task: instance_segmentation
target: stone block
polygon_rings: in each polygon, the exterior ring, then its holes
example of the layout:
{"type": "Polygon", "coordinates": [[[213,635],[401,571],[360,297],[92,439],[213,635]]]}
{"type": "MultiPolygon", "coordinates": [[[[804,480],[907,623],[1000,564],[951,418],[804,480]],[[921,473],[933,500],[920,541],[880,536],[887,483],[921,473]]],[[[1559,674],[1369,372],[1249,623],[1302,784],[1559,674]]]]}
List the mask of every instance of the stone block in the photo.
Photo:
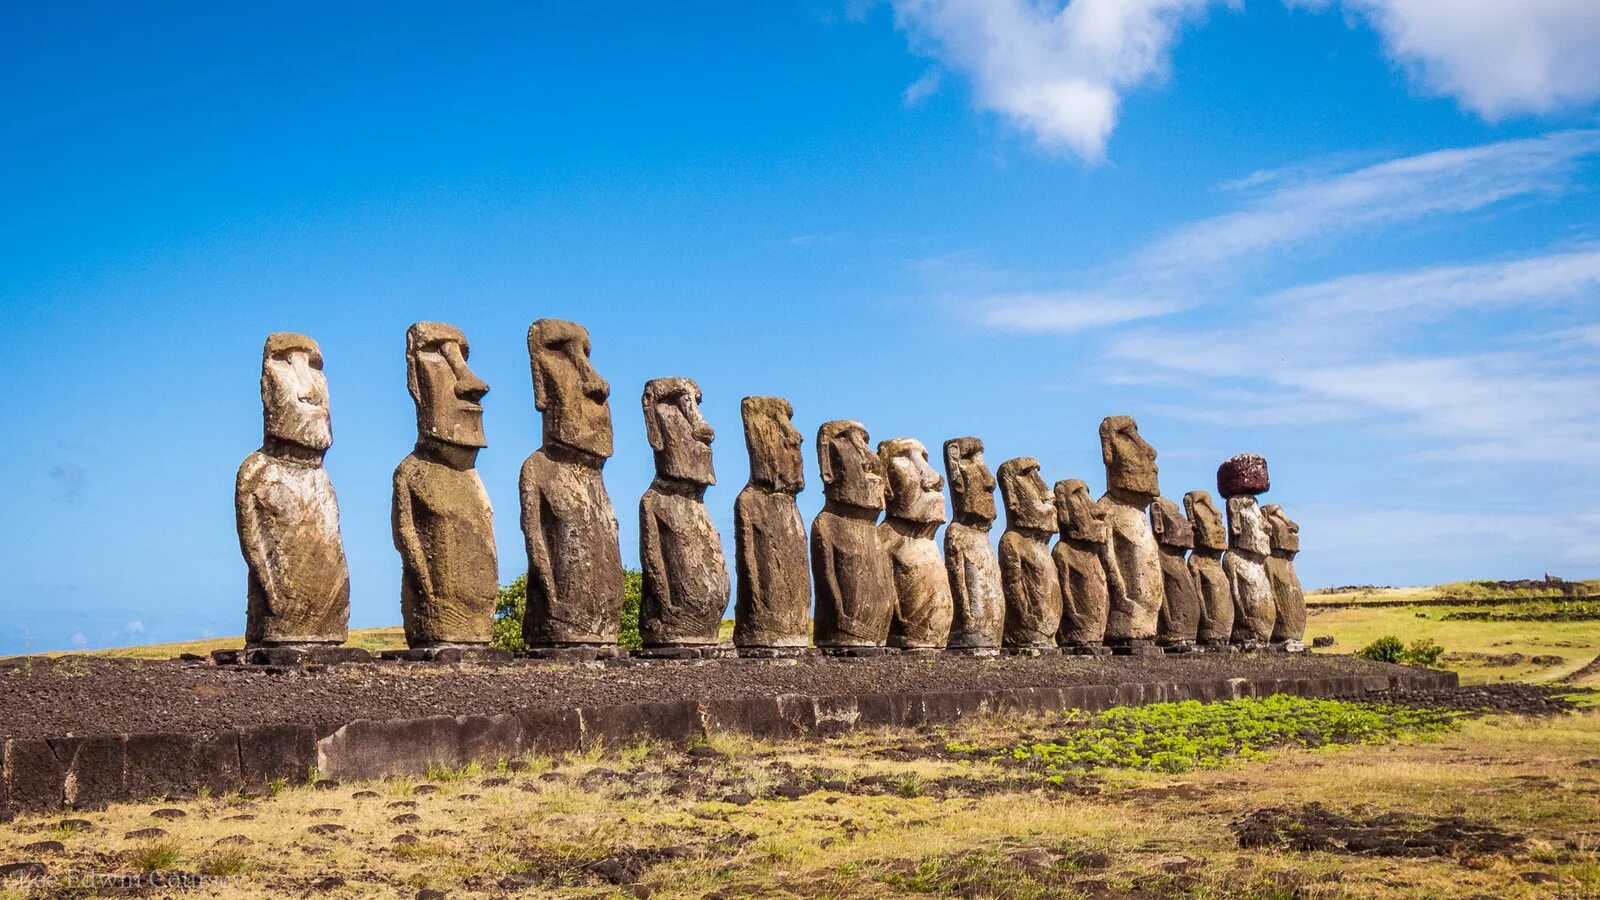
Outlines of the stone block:
{"type": "Polygon", "coordinates": [[[317,732],[315,726],[300,724],[280,724],[253,727],[239,731],[238,739],[241,780],[246,788],[253,788],[280,778],[295,784],[305,779],[317,762],[317,732]]]}
{"type": "Polygon", "coordinates": [[[1252,496],[1267,492],[1270,488],[1270,482],[1266,460],[1262,456],[1251,454],[1239,454],[1227,460],[1220,465],[1217,473],[1218,492],[1225,498],[1230,498],[1248,495],[1252,496]]]}
{"type": "Polygon", "coordinates": [[[168,733],[128,734],[125,745],[124,790],[129,798],[186,799],[194,796],[196,787],[194,738],[188,735],[168,733]]]}

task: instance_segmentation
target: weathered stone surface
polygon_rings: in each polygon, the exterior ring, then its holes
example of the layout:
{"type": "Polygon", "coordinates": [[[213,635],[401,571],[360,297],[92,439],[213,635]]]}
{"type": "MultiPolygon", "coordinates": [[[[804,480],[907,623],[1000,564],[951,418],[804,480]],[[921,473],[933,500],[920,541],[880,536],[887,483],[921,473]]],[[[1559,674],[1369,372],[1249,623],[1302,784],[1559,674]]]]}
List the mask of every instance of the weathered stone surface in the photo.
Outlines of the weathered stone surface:
{"type": "Polygon", "coordinates": [[[947,440],[943,446],[944,462],[955,512],[944,536],[945,563],[952,597],[952,621],[949,648],[956,650],[987,650],[1001,647],[1005,623],[1005,601],[997,556],[989,537],[997,512],[994,496],[997,481],[983,458],[983,444],[977,437],[964,437],[947,440]]]}
{"type": "Polygon", "coordinates": [[[1173,500],[1157,496],[1150,509],[1151,525],[1159,548],[1164,597],[1158,620],[1157,643],[1166,646],[1191,644],[1197,640],[1201,620],[1202,602],[1199,588],[1186,563],[1186,555],[1193,547],[1194,533],[1185,513],[1173,500]]]}
{"type": "Polygon", "coordinates": [[[643,578],[640,614],[640,634],[647,648],[716,644],[722,617],[730,598],[730,585],[721,540],[703,501],[705,489],[715,483],[711,447],[715,432],[700,413],[701,390],[688,378],[657,378],[646,383],[642,397],[647,434],[655,456],[656,476],[640,500],[640,537],[643,578]]]}
{"type": "Polygon", "coordinates": [[[905,649],[943,648],[948,642],[953,618],[953,602],[948,576],[934,535],[945,519],[944,481],[930,465],[925,445],[914,439],[898,438],[880,442],[877,452],[886,473],[885,520],[878,528],[880,542],[891,561],[896,603],[888,640],[889,645],[905,649]]]}
{"type": "Polygon", "coordinates": [[[1038,461],[1030,457],[1018,457],[1001,463],[998,480],[1007,516],[1006,529],[1000,541],[999,560],[1006,607],[1004,645],[1009,648],[1032,650],[1054,648],[1062,616],[1062,589],[1049,546],[1049,538],[1056,529],[1056,515],[1051,492],[1040,474],[1038,461]]]}
{"type": "Polygon", "coordinates": [[[481,400],[490,388],[467,367],[468,344],[460,329],[441,323],[415,323],[407,332],[408,386],[417,410],[418,437],[415,449],[394,472],[392,518],[394,541],[402,559],[401,607],[409,646],[488,643],[492,635],[492,620],[498,588],[498,573],[490,501],[474,466],[478,452],[485,446],[481,400]]]}
{"type": "Polygon", "coordinates": [[[1227,499],[1227,510],[1230,540],[1228,552],[1223,556],[1223,566],[1228,578],[1235,611],[1232,639],[1236,642],[1269,642],[1276,623],[1276,602],[1266,563],[1271,552],[1263,514],[1254,496],[1242,495],[1227,499]]]}
{"type": "Polygon", "coordinates": [[[1266,459],[1260,456],[1252,454],[1239,454],[1220,464],[1217,475],[1219,493],[1225,498],[1230,499],[1237,496],[1256,495],[1267,492],[1270,488],[1270,482],[1266,459]]]}
{"type": "Polygon", "coordinates": [[[1199,591],[1201,600],[1201,613],[1197,638],[1203,644],[1212,645],[1226,643],[1231,639],[1234,617],[1234,606],[1228,579],[1220,559],[1227,545],[1227,530],[1208,492],[1199,490],[1184,494],[1184,507],[1196,540],[1186,563],[1199,591]]]}
{"type": "Polygon", "coordinates": [[[1276,607],[1276,618],[1272,638],[1274,642],[1303,642],[1306,621],[1305,599],[1301,583],[1295,570],[1294,560],[1299,551],[1299,526],[1285,514],[1280,504],[1271,504],[1261,509],[1267,528],[1271,553],[1267,561],[1268,576],[1272,584],[1276,607]]]}
{"type": "Polygon", "coordinates": [[[807,560],[807,537],[795,497],[805,486],[801,450],[802,436],[792,423],[793,409],[788,401],[777,397],[744,397],[741,408],[750,463],[750,480],[735,501],[736,559],[737,585],[734,642],[740,649],[777,648],[803,648],[809,643],[811,592],[807,560]]]}
{"type": "Polygon", "coordinates": [[[582,326],[562,320],[540,319],[529,326],[528,343],[536,409],[542,413],[542,446],[523,463],[520,480],[521,520],[528,560],[527,606],[524,619],[524,641],[531,647],[546,648],[564,645],[615,645],[620,620],[624,585],[617,520],[602,478],[603,466],[612,453],[612,430],[608,384],[590,364],[590,335],[582,326]]]}
{"type": "Polygon", "coordinates": [[[248,568],[246,644],[343,643],[349,615],[349,576],[340,532],[337,499],[322,461],[332,442],[327,386],[319,344],[305,335],[275,332],[265,340],[260,387],[264,413],[264,440],[261,449],[249,455],[238,470],[235,494],[236,521],[241,549],[248,568]]]}
{"type": "Polygon", "coordinates": [[[1058,638],[1060,646],[1075,648],[1092,647],[1103,643],[1110,603],[1106,570],[1109,532],[1102,510],[1090,496],[1088,485],[1080,479],[1057,481],[1054,487],[1054,504],[1060,536],[1052,552],[1063,594],[1063,613],[1058,638]]]}
{"type": "Polygon", "coordinates": [[[884,646],[896,603],[893,576],[888,554],[881,548],[875,525],[884,504],[884,474],[881,461],[868,445],[868,432],[860,422],[834,419],[820,426],[817,441],[818,462],[826,496],[825,505],[811,526],[810,560],[816,597],[815,644],[823,648],[884,646]]]}
{"type": "Polygon", "coordinates": [[[1110,530],[1107,574],[1110,604],[1105,640],[1109,643],[1153,640],[1158,634],[1158,616],[1165,599],[1159,550],[1145,510],[1160,493],[1155,449],[1139,435],[1136,421],[1126,416],[1111,416],[1102,421],[1100,428],[1102,456],[1106,469],[1107,493],[1098,501],[1110,530]]]}

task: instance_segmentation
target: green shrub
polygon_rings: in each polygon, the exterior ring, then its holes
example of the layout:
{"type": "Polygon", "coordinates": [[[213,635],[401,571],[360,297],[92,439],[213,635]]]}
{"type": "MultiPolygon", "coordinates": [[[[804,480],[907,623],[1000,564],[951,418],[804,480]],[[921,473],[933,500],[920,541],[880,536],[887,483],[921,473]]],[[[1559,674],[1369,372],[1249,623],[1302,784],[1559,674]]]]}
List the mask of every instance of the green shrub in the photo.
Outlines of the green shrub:
{"type": "Polygon", "coordinates": [[[1357,651],[1355,655],[1361,658],[1390,663],[1401,663],[1405,655],[1405,646],[1400,639],[1390,635],[1386,635],[1357,651]]]}
{"type": "Polygon", "coordinates": [[[1405,661],[1414,665],[1435,666],[1445,649],[1436,642],[1427,638],[1422,638],[1413,642],[1406,650],[1404,656],[1405,661]]]}
{"type": "MultiPolygon", "coordinates": [[[[497,598],[492,646],[516,653],[526,650],[522,628],[526,602],[527,577],[525,573],[500,589],[497,598]]],[[[639,612],[642,587],[642,574],[635,570],[625,570],[623,604],[619,632],[619,644],[628,649],[641,649],[642,643],[639,628],[639,612]]]]}

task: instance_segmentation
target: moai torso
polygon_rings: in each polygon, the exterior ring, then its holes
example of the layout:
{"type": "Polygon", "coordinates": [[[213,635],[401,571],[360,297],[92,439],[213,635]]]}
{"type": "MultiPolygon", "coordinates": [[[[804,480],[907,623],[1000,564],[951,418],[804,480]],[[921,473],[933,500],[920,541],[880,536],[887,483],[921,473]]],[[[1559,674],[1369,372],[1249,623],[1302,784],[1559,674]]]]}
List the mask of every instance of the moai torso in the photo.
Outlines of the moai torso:
{"type": "Polygon", "coordinates": [[[934,534],[945,518],[943,481],[929,465],[925,447],[918,441],[903,438],[880,442],[878,453],[886,474],[886,519],[878,528],[879,540],[890,559],[896,598],[888,644],[903,649],[940,649],[948,643],[953,617],[953,601],[947,573],[934,534]]]}
{"type": "Polygon", "coordinates": [[[542,446],[525,461],[520,478],[521,521],[528,561],[527,604],[523,624],[524,642],[535,648],[570,645],[615,645],[620,621],[624,586],[617,520],[602,478],[603,466],[612,453],[612,427],[608,384],[590,364],[590,336],[582,326],[562,320],[541,319],[529,326],[528,343],[536,407],[542,414],[542,446]]]}
{"type": "Polygon", "coordinates": [[[1223,558],[1223,566],[1228,579],[1234,606],[1233,638],[1235,642],[1265,643],[1270,641],[1276,621],[1276,603],[1266,562],[1271,552],[1264,518],[1254,495],[1268,491],[1270,486],[1265,460],[1258,456],[1242,454],[1223,463],[1218,472],[1218,491],[1227,499],[1228,549],[1223,558]]]}
{"type": "Polygon", "coordinates": [[[1057,642],[1063,646],[1093,646],[1103,642],[1109,611],[1109,597],[1105,564],[1109,531],[1100,508],[1090,497],[1087,484],[1079,479],[1058,481],[1054,488],[1055,507],[1060,538],[1051,551],[1063,593],[1063,613],[1057,642]]]}
{"type": "Polygon", "coordinates": [[[989,536],[997,512],[994,499],[996,480],[983,459],[983,444],[975,437],[964,437],[944,442],[945,469],[950,483],[954,515],[944,534],[944,561],[952,602],[951,632],[948,646],[953,649],[987,650],[1000,648],[1003,639],[1005,619],[1005,602],[998,559],[989,536]]]}
{"type": "Polygon", "coordinates": [[[1035,649],[1055,646],[1062,615],[1062,589],[1049,546],[1049,537],[1055,529],[1055,512],[1049,489],[1040,475],[1038,461],[1032,458],[1020,457],[1001,463],[999,482],[1007,514],[1007,528],[1000,541],[999,558],[1006,609],[1004,643],[1008,648],[1035,649]]]}
{"type": "Polygon", "coordinates": [[[734,508],[737,586],[734,643],[741,648],[805,647],[809,640],[811,591],[808,572],[806,531],[794,496],[804,487],[800,433],[792,426],[792,406],[781,398],[745,397],[741,405],[751,472],[750,481],[737,497],[734,508]]]}
{"type": "Polygon", "coordinates": [[[1150,518],[1159,551],[1164,597],[1158,620],[1158,643],[1180,646],[1192,644],[1198,639],[1202,603],[1198,585],[1193,578],[1185,558],[1193,544],[1193,531],[1182,509],[1174,502],[1164,497],[1157,497],[1151,507],[1150,518]]]}
{"type": "Polygon", "coordinates": [[[643,566],[640,629],[646,647],[716,644],[721,620],[730,598],[730,586],[720,538],[703,501],[704,490],[715,482],[710,446],[715,434],[698,410],[702,394],[693,381],[685,378],[661,378],[647,382],[642,400],[649,438],[656,457],[656,477],[640,501],[641,562],[643,566]]]}
{"type": "Polygon", "coordinates": [[[481,401],[489,387],[467,368],[468,347],[464,334],[452,326],[428,322],[414,324],[407,332],[408,386],[417,408],[418,438],[415,449],[394,472],[392,518],[395,545],[402,558],[402,610],[408,643],[412,648],[452,644],[483,644],[490,641],[498,588],[498,573],[490,504],[473,464],[484,445],[481,401]]]}
{"type": "Polygon", "coordinates": [[[238,470],[235,493],[236,521],[241,549],[247,568],[247,645],[341,643],[346,639],[349,610],[349,576],[340,533],[337,498],[321,461],[331,442],[327,387],[317,342],[303,335],[275,332],[264,344],[261,384],[265,433],[263,448],[249,455],[238,470]]]}
{"type": "Polygon", "coordinates": [[[1228,579],[1221,560],[1227,541],[1227,533],[1220,514],[1206,491],[1191,491],[1184,496],[1185,509],[1195,537],[1194,548],[1186,562],[1200,595],[1201,605],[1200,623],[1197,637],[1201,644],[1224,644],[1231,639],[1234,617],[1234,606],[1228,579]]]}
{"type": "Polygon", "coordinates": [[[1294,560],[1299,550],[1299,526],[1284,513],[1281,506],[1274,504],[1261,509],[1268,526],[1269,541],[1272,551],[1267,561],[1268,574],[1272,583],[1276,607],[1276,617],[1272,638],[1274,642],[1298,643],[1303,641],[1306,622],[1305,600],[1301,583],[1295,570],[1294,560]]]}
{"type": "Polygon", "coordinates": [[[1147,508],[1159,493],[1155,450],[1140,437],[1134,420],[1125,416],[1112,416],[1102,422],[1100,430],[1103,457],[1106,467],[1108,492],[1098,501],[1109,529],[1108,578],[1110,604],[1105,641],[1116,643],[1154,639],[1158,633],[1158,618],[1165,599],[1159,548],[1149,523],[1147,508]]]}
{"type": "Polygon", "coordinates": [[[815,642],[819,647],[870,647],[885,645],[897,599],[889,556],[880,545],[875,523],[883,507],[883,471],[878,457],[868,448],[865,428],[859,423],[839,419],[823,424],[818,434],[818,457],[827,496],[826,505],[811,524],[810,560],[816,597],[815,642]]]}

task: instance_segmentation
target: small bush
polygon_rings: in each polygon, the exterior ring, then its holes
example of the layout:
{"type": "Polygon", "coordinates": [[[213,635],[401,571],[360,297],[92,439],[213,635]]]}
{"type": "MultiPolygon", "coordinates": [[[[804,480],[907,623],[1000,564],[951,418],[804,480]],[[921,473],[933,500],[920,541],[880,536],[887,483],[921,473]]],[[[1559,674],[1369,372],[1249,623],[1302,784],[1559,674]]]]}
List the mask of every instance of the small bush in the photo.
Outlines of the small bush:
{"type": "Polygon", "coordinates": [[[176,868],[181,858],[180,846],[174,841],[155,841],[138,846],[127,852],[126,858],[129,865],[143,873],[166,871],[176,868]]]}
{"type": "Polygon", "coordinates": [[[1401,640],[1393,636],[1386,635],[1357,651],[1355,655],[1360,658],[1389,663],[1401,663],[1405,655],[1405,646],[1401,640]]]}
{"type": "Polygon", "coordinates": [[[1422,638],[1415,641],[1407,647],[1404,655],[1405,661],[1415,665],[1435,666],[1445,649],[1436,642],[1427,638],[1422,638]]]}
{"type": "MultiPolygon", "coordinates": [[[[527,650],[523,637],[523,620],[525,612],[527,591],[527,577],[524,573],[498,591],[492,642],[492,646],[515,653],[527,650]]],[[[639,649],[643,647],[639,629],[639,613],[642,590],[642,575],[638,571],[626,570],[624,574],[624,590],[622,611],[619,626],[619,644],[627,649],[639,649]]]]}

